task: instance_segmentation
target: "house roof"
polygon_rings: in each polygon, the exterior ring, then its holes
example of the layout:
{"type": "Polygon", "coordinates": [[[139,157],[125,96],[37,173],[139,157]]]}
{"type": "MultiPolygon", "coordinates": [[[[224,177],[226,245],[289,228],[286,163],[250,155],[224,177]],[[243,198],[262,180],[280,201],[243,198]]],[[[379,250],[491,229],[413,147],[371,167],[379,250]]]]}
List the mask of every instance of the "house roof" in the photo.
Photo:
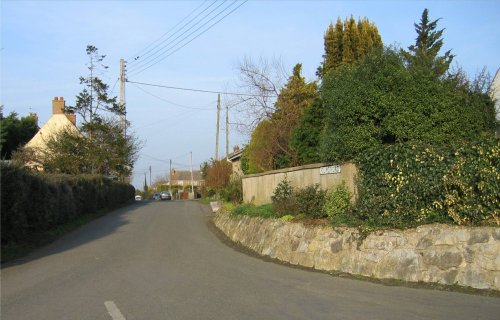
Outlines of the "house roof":
{"type": "Polygon", "coordinates": [[[239,160],[241,158],[243,151],[244,150],[241,150],[234,152],[228,155],[227,158],[230,162],[233,162],[239,160]]]}
{"type": "MultiPolygon", "coordinates": [[[[173,174],[172,175],[172,180],[176,180],[189,181],[191,180],[191,172],[187,170],[174,170],[173,174]]],[[[193,178],[196,182],[197,181],[203,180],[202,175],[200,170],[193,170],[193,178]]]]}
{"type": "Polygon", "coordinates": [[[46,145],[46,141],[53,135],[61,130],[66,129],[73,131],[78,134],[80,133],[74,124],[68,119],[67,115],[63,114],[53,114],[49,119],[26,145],[26,147],[33,148],[44,148],[46,145]]]}

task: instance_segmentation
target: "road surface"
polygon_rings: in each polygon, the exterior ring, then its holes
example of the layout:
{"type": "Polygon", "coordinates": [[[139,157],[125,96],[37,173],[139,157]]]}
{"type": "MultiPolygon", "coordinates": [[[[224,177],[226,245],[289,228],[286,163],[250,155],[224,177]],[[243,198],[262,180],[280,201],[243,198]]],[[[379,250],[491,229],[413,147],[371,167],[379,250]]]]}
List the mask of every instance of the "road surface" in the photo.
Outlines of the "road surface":
{"type": "Polygon", "coordinates": [[[334,277],[327,274],[302,270],[264,261],[237,251],[220,241],[207,225],[210,218],[209,208],[192,201],[139,202],[96,220],[21,260],[2,268],[1,291],[1,320],[58,319],[121,320],[192,319],[353,319],[500,319],[500,298],[382,285],[363,281],[334,277]]]}

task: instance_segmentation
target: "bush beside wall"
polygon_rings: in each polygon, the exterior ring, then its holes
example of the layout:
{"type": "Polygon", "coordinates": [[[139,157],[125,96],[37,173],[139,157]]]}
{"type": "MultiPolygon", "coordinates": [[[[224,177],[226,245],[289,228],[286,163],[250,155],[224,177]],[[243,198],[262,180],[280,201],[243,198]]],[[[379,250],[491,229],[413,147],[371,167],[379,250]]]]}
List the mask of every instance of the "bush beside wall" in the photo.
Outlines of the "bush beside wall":
{"type": "Polygon", "coordinates": [[[461,225],[500,225],[500,138],[492,137],[473,143],[466,144],[456,147],[439,147],[421,143],[390,145],[369,150],[359,157],[358,163],[360,175],[359,198],[354,213],[362,220],[381,226],[404,228],[435,222],[440,222],[461,225]]]}
{"type": "Polygon", "coordinates": [[[76,176],[35,174],[21,168],[5,165],[1,165],[1,245],[22,240],[31,233],[45,231],[70,221],[85,214],[91,214],[103,209],[112,209],[134,199],[135,189],[131,185],[110,180],[100,176],[76,176]]]}

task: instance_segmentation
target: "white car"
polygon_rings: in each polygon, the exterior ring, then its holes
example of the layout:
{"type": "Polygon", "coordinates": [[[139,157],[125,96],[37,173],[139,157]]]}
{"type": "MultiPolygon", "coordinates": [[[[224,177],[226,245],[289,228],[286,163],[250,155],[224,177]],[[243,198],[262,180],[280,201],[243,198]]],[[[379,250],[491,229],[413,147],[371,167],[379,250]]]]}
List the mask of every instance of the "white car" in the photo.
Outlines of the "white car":
{"type": "Polygon", "coordinates": [[[142,201],[142,196],[140,195],[136,195],[135,198],[136,201],[142,201]]]}

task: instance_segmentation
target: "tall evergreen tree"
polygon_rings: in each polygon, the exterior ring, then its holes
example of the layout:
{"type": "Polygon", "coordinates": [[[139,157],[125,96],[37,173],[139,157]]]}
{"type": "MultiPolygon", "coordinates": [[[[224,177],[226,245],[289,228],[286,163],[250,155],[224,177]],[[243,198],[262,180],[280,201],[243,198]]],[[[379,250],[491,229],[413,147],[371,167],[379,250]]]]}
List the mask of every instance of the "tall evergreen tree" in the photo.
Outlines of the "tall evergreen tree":
{"type": "Polygon", "coordinates": [[[402,49],[401,51],[409,69],[417,74],[426,75],[431,75],[439,77],[445,74],[449,67],[454,57],[451,53],[451,50],[446,51],[443,56],[438,56],[439,52],[444,44],[442,37],[444,29],[436,30],[439,19],[433,21],[429,21],[428,13],[428,9],[424,9],[419,23],[414,24],[417,33],[416,44],[408,47],[408,51],[402,49]]]}
{"type": "Polygon", "coordinates": [[[320,153],[320,137],[325,125],[326,111],[321,99],[317,98],[305,111],[292,135],[290,143],[291,148],[297,153],[300,166],[301,165],[321,162],[320,153]]]}
{"type": "Polygon", "coordinates": [[[325,51],[323,63],[318,69],[317,74],[321,78],[325,76],[328,71],[337,69],[340,65],[353,63],[355,61],[362,58],[374,48],[382,45],[382,41],[377,28],[374,24],[369,22],[367,18],[361,19],[356,22],[352,16],[348,19],[342,21],[339,17],[335,25],[330,24],[325,33],[324,38],[324,45],[325,51]]]}

